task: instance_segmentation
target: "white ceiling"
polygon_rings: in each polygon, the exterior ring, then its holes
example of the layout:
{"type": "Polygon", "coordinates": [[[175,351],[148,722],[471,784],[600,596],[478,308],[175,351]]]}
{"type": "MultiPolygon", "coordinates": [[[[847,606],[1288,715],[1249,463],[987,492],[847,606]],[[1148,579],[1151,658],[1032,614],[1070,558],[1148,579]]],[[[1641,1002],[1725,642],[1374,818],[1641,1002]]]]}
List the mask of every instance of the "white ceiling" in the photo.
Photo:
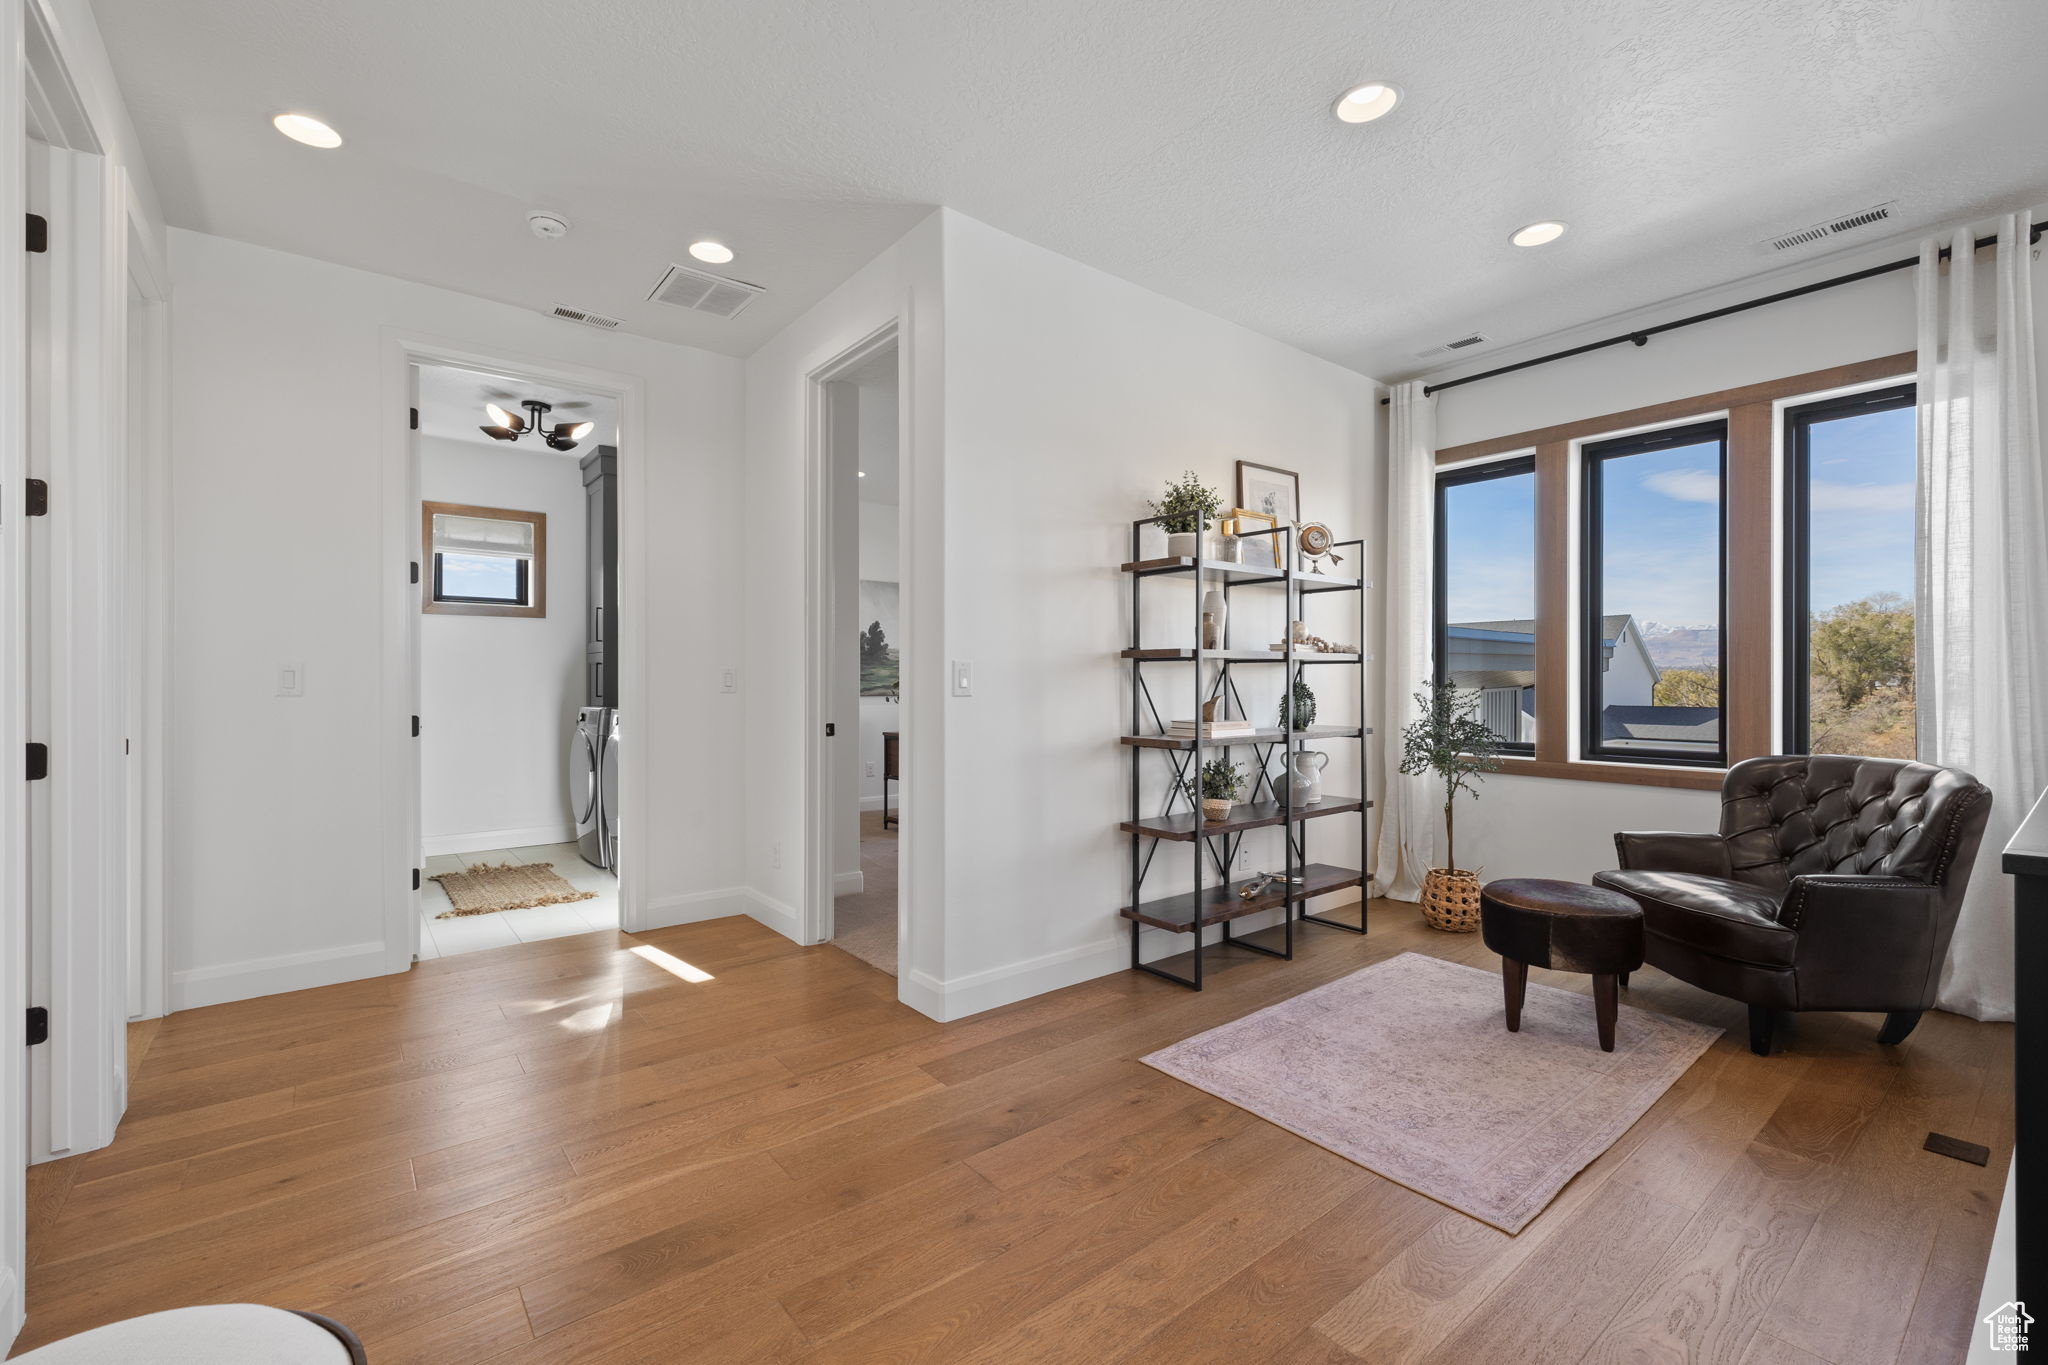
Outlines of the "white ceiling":
{"type": "Polygon", "coordinates": [[[933,4],[928,0],[549,3],[545,0],[363,0],[309,7],[266,0],[94,0],[173,223],[531,307],[565,303],[622,316],[631,331],[744,355],[938,204],[1381,378],[1429,367],[1415,352],[1478,328],[1500,344],[1743,277],[1775,264],[1753,246],[1764,235],[1894,197],[1905,229],[2048,197],[2048,140],[2038,133],[2048,5],[2002,0],[1485,0],[1151,0],[933,4]],[[723,240],[739,254],[723,271],[771,291],[730,322],[643,301],[666,267],[702,236],[723,240]],[[1340,125],[1328,103],[1366,77],[1397,81],[1408,98],[1379,123],[1340,125]],[[326,117],[349,142],[321,153],[285,141],[267,123],[284,108],[326,117]],[[1573,225],[1562,242],[1533,251],[1507,245],[1512,228],[1544,217],[1573,225]],[[562,242],[537,241],[523,223],[532,206],[562,211],[576,226],[562,242]]]}
{"type": "Polygon", "coordinates": [[[424,365],[419,367],[419,400],[422,434],[480,444],[500,450],[553,453],[537,436],[527,435],[512,444],[495,440],[480,429],[488,419],[482,405],[492,401],[521,416],[520,401],[531,398],[554,405],[546,420],[552,422],[589,420],[597,427],[571,451],[561,453],[564,459],[579,460],[598,445],[617,444],[617,406],[615,400],[558,386],[496,376],[452,367],[424,365]]]}

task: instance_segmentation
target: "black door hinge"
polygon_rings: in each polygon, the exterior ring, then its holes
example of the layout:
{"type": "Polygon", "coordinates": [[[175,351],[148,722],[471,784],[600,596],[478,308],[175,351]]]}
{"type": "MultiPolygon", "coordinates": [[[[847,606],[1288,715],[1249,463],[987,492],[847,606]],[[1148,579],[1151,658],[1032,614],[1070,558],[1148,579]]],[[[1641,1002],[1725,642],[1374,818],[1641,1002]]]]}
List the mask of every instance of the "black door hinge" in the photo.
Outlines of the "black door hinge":
{"type": "Polygon", "coordinates": [[[410,415],[410,429],[417,431],[420,427],[420,416],[419,409],[414,407],[409,409],[410,415]]]}
{"type": "Polygon", "coordinates": [[[420,890],[422,885],[422,871],[419,867],[412,870],[412,889],[416,891],[420,890]]]}
{"type": "Polygon", "coordinates": [[[419,738],[421,731],[421,721],[418,715],[411,716],[411,731],[412,737],[419,738]]]}
{"type": "Polygon", "coordinates": [[[48,749],[46,744],[39,742],[31,742],[26,745],[26,780],[31,781],[44,780],[48,775],[48,749]]]}
{"type": "Polygon", "coordinates": [[[410,563],[410,580],[411,584],[416,585],[420,583],[420,565],[416,560],[410,563]]]}
{"type": "Polygon", "coordinates": [[[26,250],[32,254],[42,254],[48,252],[48,220],[43,216],[29,212],[26,216],[26,250]]]}
{"type": "Polygon", "coordinates": [[[34,478],[27,478],[24,505],[25,516],[36,517],[48,515],[48,486],[45,480],[34,478]]]}
{"type": "Polygon", "coordinates": [[[32,1047],[47,1042],[49,1034],[49,1023],[47,1007],[29,1007],[26,1012],[25,1044],[32,1047]]]}

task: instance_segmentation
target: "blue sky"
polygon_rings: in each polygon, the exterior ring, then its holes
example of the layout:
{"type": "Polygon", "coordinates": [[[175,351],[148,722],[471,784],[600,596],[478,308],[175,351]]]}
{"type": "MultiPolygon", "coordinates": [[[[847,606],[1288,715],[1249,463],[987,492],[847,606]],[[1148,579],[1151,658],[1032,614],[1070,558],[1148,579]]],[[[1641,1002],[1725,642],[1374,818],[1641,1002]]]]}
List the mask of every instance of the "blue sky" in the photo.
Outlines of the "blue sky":
{"type": "MultiPolygon", "coordinates": [[[[1605,470],[1604,609],[1631,613],[1640,621],[1673,626],[1711,626],[1718,617],[1716,558],[1719,486],[1715,447],[1701,444],[1617,459],[1605,470]]],[[[1910,599],[1913,593],[1915,411],[1905,408],[1824,422],[1814,430],[1812,454],[1812,605],[1818,611],[1884,590],[1910,599]]],[[[1534,475],[1522,475],[1452,488],[1445,517],[1450,621],[1534,616],[1534,475]]]]}

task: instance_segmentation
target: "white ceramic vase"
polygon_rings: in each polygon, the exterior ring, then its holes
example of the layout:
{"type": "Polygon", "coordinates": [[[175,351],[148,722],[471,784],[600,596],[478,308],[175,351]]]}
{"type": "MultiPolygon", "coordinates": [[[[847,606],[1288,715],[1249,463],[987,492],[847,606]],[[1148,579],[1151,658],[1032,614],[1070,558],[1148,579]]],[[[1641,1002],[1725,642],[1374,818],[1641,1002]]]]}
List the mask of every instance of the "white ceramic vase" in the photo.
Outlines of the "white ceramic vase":
{"type": "Polygon", "coordinates": [[[1290,757],[1290,795],[1293,804],[1299,806],[1318,804],[1323,797],[1321,775],[1330,758],[1324,751],[1304,750],[1297,751],[1290,757]]]}
{"type": "Polygon", "coordinates": [[[1166,538],[1167,544],[1167,557],[1172,558],[1195,558],[1199,539],[1198,533],[1169,533],[1166,538]]]}
{"type": "Polygon", "coordinates": [[[1212,588],[1204,593],[1201,604],[1203,623],[1203,633],[1202,644],[1204,649],[1219,649],[1224,647],[1228,609],[1225,595],[1219,590],[1212,588]]]}

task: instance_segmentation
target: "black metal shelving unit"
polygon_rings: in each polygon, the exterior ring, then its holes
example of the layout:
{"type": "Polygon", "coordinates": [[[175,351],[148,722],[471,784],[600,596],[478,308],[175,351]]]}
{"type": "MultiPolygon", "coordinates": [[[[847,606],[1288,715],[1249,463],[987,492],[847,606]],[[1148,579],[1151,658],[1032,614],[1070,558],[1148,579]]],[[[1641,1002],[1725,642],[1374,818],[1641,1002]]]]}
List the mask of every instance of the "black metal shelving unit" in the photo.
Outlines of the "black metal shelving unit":
{"type": "MultiPolygon", "coordinates": [[[[1302,618],[1307,597],[1332,591],[1357,593],[1357,647],[1367,640],[1364,579],[1297,573],[1296,527],[1285,525],[1242,535],[1248,544],[1270,535],[1280,567],[1206,558],[1211,527],[1205,520],[1196,533],[1196,556],[1140,559],[1145,528],[1159,524],[1157,517],[1132,522],[1130,560],[1121,566],[1130,583],[1130,645],[1121,654],[1130,666],[1130,726],[1120,741],[1130,752],[1130,816],[1119,828],[1129,838],[1130,896],[1120,915],[1130,921],[1132,968],[1193,989],[1202,989],[1205,928],[1221,925],[1220,943],[1291,961],[1296,922],[1315,923],[1364,935],[1368,910],[1361,894],[1358,925],[1307,913],[1310,899],[1364,884],[1370,803],[1365,797],[1366,680],[1363,655],[1297,651],[1291,622],[1302,618]],[[1359,723],[1284,731],[1276,726],[1240,736],[1182,738],[1168,733],[1145,678],[1147,664],[1190,665],[1197,722],[1207,702],[1218,699],[1218,717],[1242,718],[1248,714],[1231,672],[1237,667],[1279,664],[1283,668],[1281,696],[1291,698],[1294,681],[1307,666],[1356,667],[1359,723]],[[1211,584],[1219,585],[1227,604],[1234,590],[1279,591],[1284,595],[1284,649],[1230,649],[1228,636],[1237,612],[1225,608],[1224,637],[1216,648],[1202,647],[1202,595],[1211,584]],[[1325,796],[1315,806],[1294,807],[1288,778],[1292,756],[1313,741],[1359,740],[1359,796],[1325,796]],[[1208,821],[1185,785],[1211,751],[1245,747],[1255,751],[1250,799],[1220,821],[1208,821]],[[1157,579],[1182,579],[1192,586],[1192,645],[1163,648],[1142,647],[1145,583],[1157,579]],[[1284,829],[1283,881],[1246,900],[1239,892],[1253,879],[1229,877],[1245,833],[1268,826],[1284,829]],[[1358,866],[1307,862],[1305,829],[1311,820],[1349,814],[1358,816],[1358,866]],[[1161,844],[1185,842],[1192,851],[1194,890],[1145,901],[1142,887],[1161,844]],[[1140,942],[1146,926],[1194,935],[1192,975],[1184,977],[1143,962],[1140,942]],[[1284,909],[1280,950],[1232,936],[1233,920],[1274,908],[1284,909]],[[1141,810],[1144,755],[1160,752],[1173,767],[1166,797],[1156,816],[1141,810]]],[[[1362,539],[1334,546],[1353,550],[1349,561],[1364,568],[1362,539]]]]}

